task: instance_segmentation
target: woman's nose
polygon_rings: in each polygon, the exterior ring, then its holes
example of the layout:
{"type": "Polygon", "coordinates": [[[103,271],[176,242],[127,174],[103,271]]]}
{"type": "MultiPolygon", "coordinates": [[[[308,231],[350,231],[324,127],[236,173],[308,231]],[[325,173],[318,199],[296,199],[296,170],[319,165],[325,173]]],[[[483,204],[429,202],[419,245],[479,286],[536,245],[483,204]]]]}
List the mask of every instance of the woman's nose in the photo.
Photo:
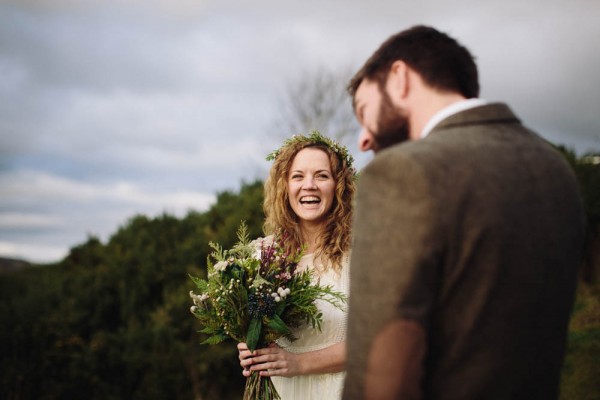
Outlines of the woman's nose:
{"type": "Polygon", "coordinates": [[[316,189],[317,186],[316,186],[314,178],[310,177],[308,177],[304,180],[303,187],[305,189],[316,189]]]}

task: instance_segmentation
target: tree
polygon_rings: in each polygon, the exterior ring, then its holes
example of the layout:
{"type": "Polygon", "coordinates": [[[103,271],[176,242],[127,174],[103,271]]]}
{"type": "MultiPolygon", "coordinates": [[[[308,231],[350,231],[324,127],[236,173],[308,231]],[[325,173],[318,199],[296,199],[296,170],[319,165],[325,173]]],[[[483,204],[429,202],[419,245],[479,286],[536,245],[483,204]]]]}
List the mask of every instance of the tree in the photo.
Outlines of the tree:
{"type": "Polygon", "coordinates": [[[275,122],[276,138],[286,138],[294,134],[305,134],[314,129],[339,141],[343,141],[353,136],[358,129],[358,125],[354,117],[350,99],[346,91],[346,86],[351,75],[349,68],[338,71],[333,71],[321,66],[300,74],[297,79],[289,83],[279,101],[280,106],[279,115],[275,122]]]}
{"type": "Polygon", "coordinates": [[[580,399],[596,399],[600,394],[600,386],[597,378],[600,373],[600,365],[597,361],[600,356],[600,292],[600,283],[597,276],[600,271],[600,154],[589,154],[579,157],[573,151],[561,146],[556,146],[574,170],[579,186],[585,209],[587,224],[583,263],[580,273],[580,281],[573,313],[570,321],[567,352],[562,374],[561,387],[561,400],[580,399]]]}
{"type": "Polygon", "coordinates": [[[241,397],[244,385],[235,344],[227,342],[217,346],[202,346],[197,320],[189,312],[191,301],[188,292],[195,287],[187,275],[205,275],[209,241],[232,244],[241,219],[246,220],[253,236],[259,236],[264,216],[262,212],[262,181],[242,185],[240,193],[224,192],[217,195],[217,201],[206,213],[190,212],[183,220],[166,214],[151,218],[140,214],[131,218],[111,236],[106,244],[94,237],[72,248],[68,256],[55,265],[25,267],[0,274],[0,397],[10,399],[182,399],[201,398],[206,400],[241,397]]]}

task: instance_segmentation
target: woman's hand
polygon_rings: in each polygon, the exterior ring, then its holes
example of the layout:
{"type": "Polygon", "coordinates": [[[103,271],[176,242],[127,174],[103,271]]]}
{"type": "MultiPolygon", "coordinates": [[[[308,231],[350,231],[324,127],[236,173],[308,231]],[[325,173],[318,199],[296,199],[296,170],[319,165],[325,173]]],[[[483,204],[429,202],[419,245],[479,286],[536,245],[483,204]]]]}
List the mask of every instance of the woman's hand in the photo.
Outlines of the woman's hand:
{"type": "Polygon", "coordinates": [[[238,343],[238,347],[240,363],[243,369],[243,375],[247,377],[254,371],[259,372],[261,376],[279,376],[290,377],[302,374],[301,361],[301,355],[292,353],[285,350],[274,343],[270,344],[268,348],[257,349],[253,352],[250,352],[246,343],[238,343]]]}

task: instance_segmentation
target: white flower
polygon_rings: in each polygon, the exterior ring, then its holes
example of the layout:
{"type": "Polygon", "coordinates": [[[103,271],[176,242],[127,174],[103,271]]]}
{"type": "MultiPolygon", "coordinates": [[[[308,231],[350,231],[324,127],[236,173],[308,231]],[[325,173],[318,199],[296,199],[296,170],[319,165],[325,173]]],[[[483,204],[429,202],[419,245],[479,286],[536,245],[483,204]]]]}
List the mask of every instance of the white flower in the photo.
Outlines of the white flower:
{"type": "Polygon", "coordinates": [[[277,296],[276,296],[274,300],[276,301],[274,302],[280,302],[281,301],[281,297],[277,296]]]}
{"type": "Polygon", "coordinates": [[[264,238],[258,238],[252,241],[251,244],[255,249],[256,251],[255,256],[254,254],[255,259],[260,259],[261,255],[261,249],[273,245],[274,237],[272,236],[268,236],[264,238]]]}
{"type": "Polygon", "coordinates": [[[221,271],[221,272],[225,270],[228,265],[229,265],[227,261],[220,261],[216,263],[213,268],[217,271],[221,271]]]}
{"type": "Polygon", "coordinates": [[[279,287],[277,290],[278,295],[282,298],[284,298],[288,295],[289,295],[291,291],[289,288],[285,288],[279,287]]]}
{"type": "Polygon", "coordinates": [[[190,310],[193,314],[197,309],[197,307],[195,306],[191,306],[190,309],[190,310]]]}

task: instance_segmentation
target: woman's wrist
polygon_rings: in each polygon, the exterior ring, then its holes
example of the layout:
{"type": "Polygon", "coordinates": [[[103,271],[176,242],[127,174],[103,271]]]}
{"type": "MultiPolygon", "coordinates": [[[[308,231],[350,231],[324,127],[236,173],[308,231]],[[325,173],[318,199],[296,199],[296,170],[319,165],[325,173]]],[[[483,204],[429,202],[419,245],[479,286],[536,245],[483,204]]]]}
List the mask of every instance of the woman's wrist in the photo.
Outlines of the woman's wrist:
{"type": "Polygon", "coordinates": [[[304,375],[309,373],[307,370],[308,367],[306,362],[307,358],[306,354],[308,353],[295,353],[294,356],[296,360],[297,370],[297,375],[304,375]]]}

